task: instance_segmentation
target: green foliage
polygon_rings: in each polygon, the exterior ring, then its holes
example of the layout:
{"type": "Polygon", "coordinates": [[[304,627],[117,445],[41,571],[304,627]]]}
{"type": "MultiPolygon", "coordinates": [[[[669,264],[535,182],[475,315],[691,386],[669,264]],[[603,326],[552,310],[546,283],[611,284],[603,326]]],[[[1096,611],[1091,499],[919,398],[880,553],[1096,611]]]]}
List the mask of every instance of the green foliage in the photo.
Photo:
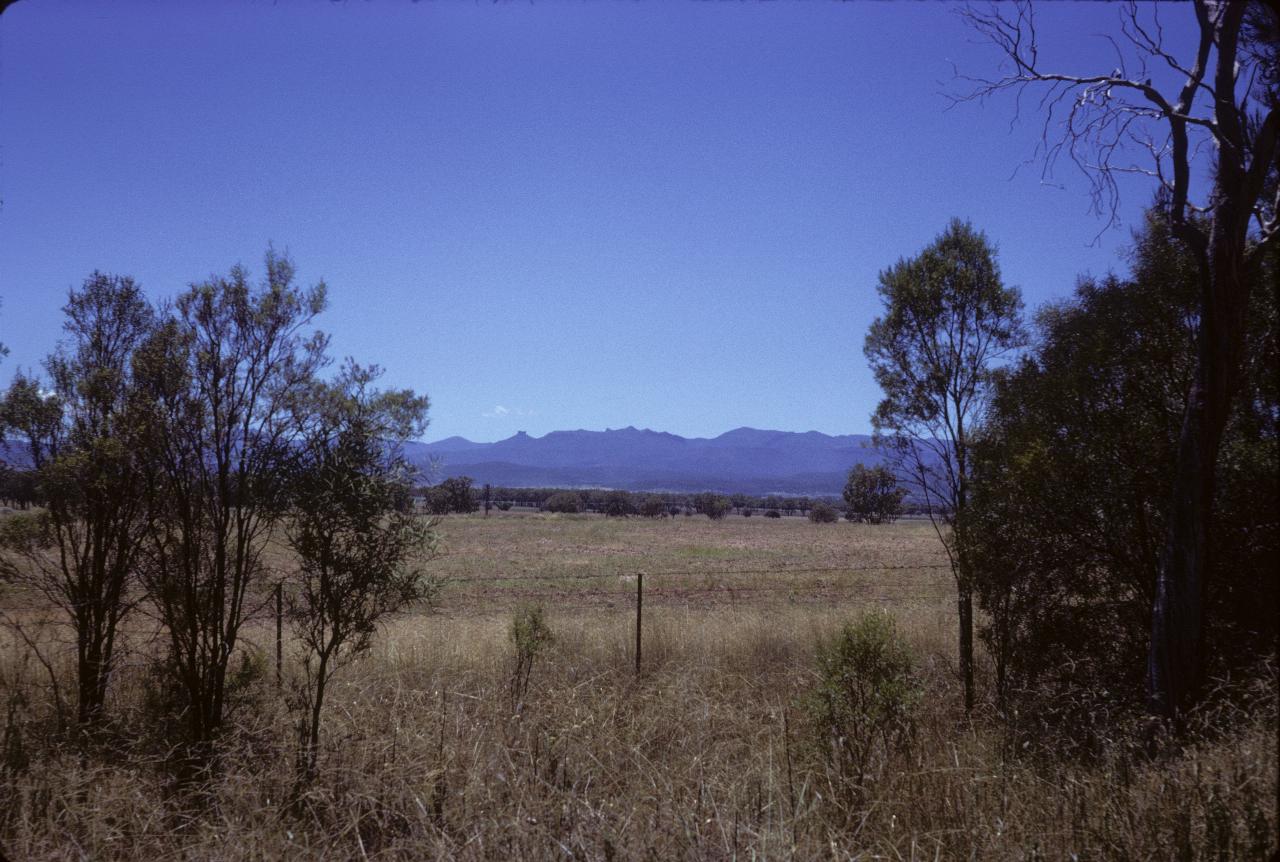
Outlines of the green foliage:
{"type": "Polygon", "coordinates": [[[63,308],[65,340],[44,363],[50,379],[45,385],[26,375],[17,374],[0,407],[4,423],[22,433],[36,489],[46,510],[50,542],[57,552],[46,554],[29,546],[11,545],[9,551],[23,560],[14,570],[28,586],[39,591],[64,614],[75,635],[78,720],[85,725],[100,723],[114,663],[117,627],[133,606],[136,571],[147,523],[145,484],[139,456],[143,449],[139,434],[145,415],[133,375],[134,354],[152,331],[155,314],[132,279],[95,273],[70,292],[63,308]]]}
{"type": "Polygon", "coordinates": [[[372,387],[381,371],[348,362],[333,383],[312,385],[310,397],[299,406],[305,429],[292,482],[286,537],[299,562],[299,577],[289,594],[289,614],[298,638],[306,650],[304,699],[310,710],[305,722],[304,765],[308,773],[314,770],[321,712],[327,683],[341,664],[369,648],[377,624],[387,615],[430,596],[431,581],[424,578],[419,564],[435,550],[434,521],[425,521],[399,502],[408,495],[415,471],[400,452],[403,441],[420,435],[426,424],[427,399],[407,390],[377,390],[372,387]]]}
{"type": "Polygon", "coordinates": [[[698,513],[706,515],[712,520],[719,520],[725,517],[732,509],[732,502],[728,497],[710,492],[703,492],[694,497],[694,506],[698,513]]]}
{"type": "Polygon", "coordinates": [[[452,513],[469,514],[478,510],[479,504],[472,490],[472,478],[464,476],[444,479],[437,485],[426,490],[426,508],[431,514],[440,515],[452,513]]]}
{"type": "Polygon", "coordinates": [[[779,510],[775,508],[771,508],[764,512],[764,517],[772,519],[780,519],[782,516],[779,510]]]}
{"type": "Polygon", "coordinates": [[[558,513],[577,513],[581,511],[583,505],[581,496],[574,492],[560,492],[546,499],[542,506],[543,510],[558,513]]]}
{"type": "Polygon", "coordinates": [[[650,518],[656,518],[664,516],[667,514],[666,504],[660,496],[654,495],[649,495],[640,503],[639,512],[642,516],[650,518]]]}
{"type": "Polygon", "coordinates": [[[908,746],[913,729],[913,714],[920,697],[920,686],[915,677],[913,658],[897,631],[893,616],[882,612],[868,612],[855,622],[846,624],[834,638],[818,642],[816,682],[805,702],[814,734],[813,743],[837,785],[858,798],[894,753],[908,746]]]}
{"type": "Polygon", "coordinates": [[[835,508],[826,503],[820,501],[813,504],[808,513],[808,518],[811,522],[816,524],[837,523],[839,520],[839,514],[835,508]]]}
{"type": "Polygon", "coordinates": [[[536,660],[554,641],[554,636],[546,621],[543,609],[539,606],[525,604],[516,610],[508,633],[515,652],[515,658],[511,683],[512,710],[519,709],[526,695],[530,676],[536,660]]]}
{"type": "Polygon", "coordinates": [[[974,438],[983,421],[999,363],[1026,342],[1021,319],[1022,301],[1018,290],[1004,287],[993,249],[986,236],[966,222],[953,220],[939,237],[914,258],[904,259],[880,274],[878,290],[884,305],[884,315],[872,322],[863,349],[884,396],[871,419],[877,442],[888,450],[898,472],[921,498],[948,548],[959,597],[959,653],[966,709],[972,709],[975,699],[971,567],[966,543],[968,494],[974,438]]]}
{"type": "Polygon", "coordinates": [[[187,289],[157,322],[134,354],[133,368],[144,432],[134,447],[145,473],[149,542],[139,570],[169,643],[173,669],[185,693],[188,742],[204,756],[224,725],[230,704],[227,695],[228,665],[239,646],[241,628],[253,607],[249,600],[269,570],[264,555],[273,530],[289,508],[296,463],[310,420],[299,415],[300,405],[310,397],[317,370],[325,363],[326,337],[310,327],[326,302],[323,282],[307,290],[295,285],[293,264],[268,249],[265,280],[254,286],[242,266],[187,289]]]}
{"type": "Polygon", "coordinates": [[[1004,287],[993,249],[985,235],[966,222],[953,220],[939,237],[914,258],[904,259],[880,274],[878,289],[885,313],[871,324],[863,350],[884,396],[871,419],[878,440],[889,446],[928,502],[954,514],[963,511],[969,445],[984,411],[998,362],[1026,341],[1021,322],[1022,300],[1017,289],[1004,287]]]}
{"type": "MultiPolygon", "coordinates": [[[[1001,379],[977,458],[971,508],[970,542],[979,597],[990,621],[982,631],[997,665],[997,687],[1029,736],[1044,739],[1046,724],[1070,731],[1062,737],[1076,745],[1108,732],[1106,716],[1117,710],[1141,711],[1145,706],[1144,675],[1156,574],[1168,524],[1166,515],[1180,427],[1193,367],[1198,283],[1194,262],[1159,218],[1152,217],[1136,240],[1130,277],[1081,281],[1072,298],[1041,310],[1033,350],[1001,379]]],[[[1233,674],[1273,649],[1277,634],[1275,560],[1280,551],[1275,421],[1280,412],[1274,370],[1279,364],[1276,292],[1254,289],[1245,384],[1220,451],[1207,612],[1215,622],[1207,645],[1211,675],[1233,674]]],[[[1257,275],[1260,285],[1275,285],[1275,253],[1257,275]]]]}
{"type": "Polygon", "coordinates": [[[626,517],[635,512],[630,495],[623,491],[612,491],[604,498],[602,510],[607,517],[626,517]]]}
{"type": "Polygon", "coordinates": [[[871,468],[858,464],[850,471],[843,492],[843,497],[846,503],[846,518],[851,521],[874,524],[891,523],[901,514],[903,497],[906,491],[899,488],[893,471],[883,465],[871,468]]]}

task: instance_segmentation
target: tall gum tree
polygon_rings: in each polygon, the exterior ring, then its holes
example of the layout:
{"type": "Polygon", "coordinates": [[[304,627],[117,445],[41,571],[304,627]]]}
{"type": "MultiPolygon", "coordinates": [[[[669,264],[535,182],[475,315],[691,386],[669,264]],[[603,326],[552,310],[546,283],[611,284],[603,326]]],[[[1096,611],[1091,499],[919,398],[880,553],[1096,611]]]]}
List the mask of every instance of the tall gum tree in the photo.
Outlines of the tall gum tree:
{"type": "Polygon", "coordinates": [[[994,252],[985,235],[961,220],[953,220],[939,237],[915,258],[903,259],[880,274],[878,289],[885,313],[871,324],[863,349],[884,396],[871,419],[878,443],[886,447],[906,485],[924,501],[949,557],[958,592],[959,654],[966,710],[974,704],[973,579],[965,538],[972,443],[988,404],[994,369],[1026,340],[1021,319],[1022,301],[1018,290],[1004,287],[994,252]]]}

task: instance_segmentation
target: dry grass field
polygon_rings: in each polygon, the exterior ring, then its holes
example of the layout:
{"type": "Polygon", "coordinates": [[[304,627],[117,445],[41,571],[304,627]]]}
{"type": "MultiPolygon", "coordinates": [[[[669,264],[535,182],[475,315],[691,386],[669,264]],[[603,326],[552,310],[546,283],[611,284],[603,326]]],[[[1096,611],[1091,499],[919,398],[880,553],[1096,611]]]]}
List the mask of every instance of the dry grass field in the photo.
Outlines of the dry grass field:
{"type": "MultiPolygon", "coordinates": [[[[1123,738],[1087,762],[1055,758],[1051,751],[1016,751],[987,704],[968,720],[959,708],[950,577],[928,524],[816,526],[800,519],[628,519],[495,513],[444,519],[442,554],[430,567],[449,580],[435,612],[401,615],[381,632],[373,651],[341,671],[326,711],[319,777],[301,789],[295,779],[296,735],[288,683],[278,692],[267,658],[241,694],[233,731],[224,738],[218,777],[199,789],[177,785],[165,765],[169,742],[148,730],[155,684],[143,624],[113,693],[111,738],[86,744],[55,733],[45,671],[10,640],[2,660],[5,712],[0,844],[11,859],[1116,859],[1264,859],[1275,851],[1277,758],[1274,692],[1259,693],[1266,705],[1228,737],[1210,737],[1151,755],[1123,738]],[[833,771],[810,707],[816,643],[873,608],[891,611],[912,656],[917,690],[910,733],[881,748],[855,786],[833,771]],[[555,640],[534,662],[526,695],[513,694],[512,613],[529,603],[542,606],[555,640]],[[634,675],[634,574],[645,571],[644,673],[634,675]]],[[[274,634],[266,620],[249,634],[269,657],[274,634]]]]}

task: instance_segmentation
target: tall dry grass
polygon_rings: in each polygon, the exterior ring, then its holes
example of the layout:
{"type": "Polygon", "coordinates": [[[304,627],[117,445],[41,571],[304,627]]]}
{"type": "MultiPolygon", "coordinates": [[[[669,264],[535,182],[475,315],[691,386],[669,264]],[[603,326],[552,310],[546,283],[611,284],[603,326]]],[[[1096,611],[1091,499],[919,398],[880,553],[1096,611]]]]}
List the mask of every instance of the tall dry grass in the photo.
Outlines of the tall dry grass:
{"type": "Polygon", "coordinates": [[[296,782],[294,717],[268,671],[245,690],[235,726],[222,742],[219,772],[203,787],[180,786],[166,764],[171,742],[153,728],[157,681],[138,660],[122,672],[110,707],[116,726],[101,740],[81,740],[55,731],[46,684],[14,644],[4,654],[0,844],[11,859],[423,859],[815,859],[1262,859],[1276,850],[1276,705],[1267,679],[1254,710],[1225,732],[1154,752],[1123,734],[1089,762],[1055,758],[1052,751],[1011,751],[1000,721],[986,712],[964,719],[952,660],[954,627],[946,604],[906,604],[895,609],[924,691],[912,744],[878,762],[863,795],[850,796],[829,771],[803,704],[813,678],[815,643],[862,610],[863,601],[800,606],[781,599],[769,606],[659,606],[646,622],[643,677],[634,678],[631,611],[546,609],[556,641],[533,667],[528,694],[517,711],[509,698],[513,659],[506,612],[404,617],[389,625],[374,651],[340,673],[326,714],[319,777],[303,788],[296,782]]]}

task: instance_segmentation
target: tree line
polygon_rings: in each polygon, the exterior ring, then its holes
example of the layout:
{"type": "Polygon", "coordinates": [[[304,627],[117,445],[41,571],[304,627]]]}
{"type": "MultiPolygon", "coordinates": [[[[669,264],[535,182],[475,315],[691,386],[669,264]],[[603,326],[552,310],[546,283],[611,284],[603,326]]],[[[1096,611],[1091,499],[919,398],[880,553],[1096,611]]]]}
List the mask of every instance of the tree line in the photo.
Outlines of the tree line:
{"type": "Polygon", "coordinates": [[[581,489],[534,487],[475,486],[471,476],[449,477],[433,485],[418,486],[414,492],[419,505],[430,514],[470,513],[495,508],[505,512],[516,506],[563,513],[596,513],[615,517],[638,516],[652,518],[704,515],[716,521],[732,513],[748,517],[810,516],[816,508],[842,509],[847,520],[869,523],[890,523],[903,514],[921,514],[920,505],[904,502],[906,493],[889,467],[855,465],[848,477],[842,496],[792,497],[773,495],[722,494],[710,491],[694,494],[675,492],[635,492],[613,489],[581,489]]]}

